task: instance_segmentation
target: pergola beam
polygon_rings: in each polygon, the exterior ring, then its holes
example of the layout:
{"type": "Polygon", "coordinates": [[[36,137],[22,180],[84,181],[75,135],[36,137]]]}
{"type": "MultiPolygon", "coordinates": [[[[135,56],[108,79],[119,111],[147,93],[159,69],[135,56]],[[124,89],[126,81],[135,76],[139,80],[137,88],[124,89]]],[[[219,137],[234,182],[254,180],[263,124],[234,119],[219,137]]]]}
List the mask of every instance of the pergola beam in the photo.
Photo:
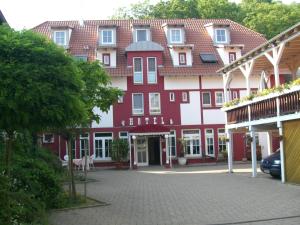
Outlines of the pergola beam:
{"type": "Polygon", "coordinates": [[[250,76],[252,73],[254,65],[254,59],[251,59],[251,60],[247,62],[242,65],[239,66],[239,68],[244,76],[246,80],[246,83],[247,95],[250,95],[251,91],[250,90],[250,76]]]}

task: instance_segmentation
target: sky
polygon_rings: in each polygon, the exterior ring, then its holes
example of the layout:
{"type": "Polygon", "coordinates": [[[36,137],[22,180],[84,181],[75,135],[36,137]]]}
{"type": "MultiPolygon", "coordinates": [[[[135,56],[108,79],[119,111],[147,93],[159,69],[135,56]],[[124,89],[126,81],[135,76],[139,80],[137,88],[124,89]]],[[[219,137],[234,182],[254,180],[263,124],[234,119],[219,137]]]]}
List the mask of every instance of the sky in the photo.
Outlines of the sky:
{"type": "MultiPolygon", "coordinates": [[[[113,15],[117,8],[127,6],[133,3],[139,2],[139,0],[0,0],[0,9],[11,27],[18,30],[24,29],[29,29],[42,23],[49,20],[78,20],[82,19],[86,20],[93,19],[107,19],[113,15]]],[[[283,0],[284,3],[299,2],[300,4],[300,0],[283,0]]],[[[160,0],[150,0],[150,3],[155,3],[160,0]]],[[[232,0],[238,2],[241,0],[232,0]]]]}

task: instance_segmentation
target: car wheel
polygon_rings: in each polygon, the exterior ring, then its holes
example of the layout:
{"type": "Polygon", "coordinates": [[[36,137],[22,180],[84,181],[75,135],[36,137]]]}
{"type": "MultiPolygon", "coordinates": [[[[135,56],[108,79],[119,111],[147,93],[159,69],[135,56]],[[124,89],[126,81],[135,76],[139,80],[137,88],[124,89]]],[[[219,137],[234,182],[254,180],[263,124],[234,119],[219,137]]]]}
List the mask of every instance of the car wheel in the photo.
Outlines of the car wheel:
{"type": "Polygon", "coordinates": [[[279,179],[280,177],[280,175],[274,174],[270,172],[270,175],[274,178],[279,179]]]}

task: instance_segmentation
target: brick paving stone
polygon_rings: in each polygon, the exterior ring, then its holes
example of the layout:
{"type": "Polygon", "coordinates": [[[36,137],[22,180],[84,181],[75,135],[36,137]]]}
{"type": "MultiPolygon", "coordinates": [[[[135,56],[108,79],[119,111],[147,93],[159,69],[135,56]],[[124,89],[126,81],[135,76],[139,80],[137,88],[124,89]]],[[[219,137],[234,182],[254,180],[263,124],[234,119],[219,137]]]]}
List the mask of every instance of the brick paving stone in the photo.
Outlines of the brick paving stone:
{"type": "MultiPolygon", "coordinates": [[[[89,173],[89,177],[99,181],[88,184],[88,195],[98,200],[110,203],[110,205],[101,207],[72,210],[52,213],[50,219],[51,225],[72,225],[76,224],[89,225],[182,225],[234,224],[261,225],[267,224],[274,225],[300,225],[300,186],[285,184],[262,173],[258,173],[258,177],[252,178],[250,172],[236,172],[232,174],[211,172],[226,169],[226,165],[216,165],[214,166],[203,166],[166,169],[159,167],[149,167],[131,171],[99,170],[89,173]]],[[[235,169],[250,169],[250,164],[237,164],[235,169]]],[[[77,190],[83,191],[82,184],[77,190]]]]}

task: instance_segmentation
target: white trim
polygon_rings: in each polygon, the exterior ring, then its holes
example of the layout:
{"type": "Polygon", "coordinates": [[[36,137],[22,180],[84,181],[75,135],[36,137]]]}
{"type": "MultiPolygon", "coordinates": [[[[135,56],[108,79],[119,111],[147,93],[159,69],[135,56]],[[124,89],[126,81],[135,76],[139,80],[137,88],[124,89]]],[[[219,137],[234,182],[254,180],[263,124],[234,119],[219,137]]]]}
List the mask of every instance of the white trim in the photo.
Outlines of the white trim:
{"type": "Polygon", "coordinates": [[[204,91],[201,93],[202,99],[202,105],[208,107],[212,106],[211,96],[211,92],[209,91],[204,91]],[[204,100],[203,95],[204,93],[208,93],[209,95],[210,100],[210,104],[204,104],[203,98],[204,100]]]}
{"type": "Polygon", "coordinates": [[[173,92],[169,92],[169,101],[171,102],[175,102],[175,93],[173,92]]]}
{"type": "Polygon", "coordinates": [[[178,28],[174,28],[170,29],[170,43],[182,43],[183,42],[182,39],[183,41],[182,33],[182,29],[178,28]],[[179,31],[180,40],[178,41],[176,41],[172,40],[172,31],[179,31]]]}
{"type": "Polygon", "coordinates": [[[143,115],[144,113],[144,94],[142,93],[132,93],[132,115],[143,115]],[[134,95],[142,95],[142,112],[138,113],[140,112],[135,112],[134,109],[134,95]]]}
{"type": "Polygon", "coordinates": [[[137,43],[138,41],[139,43],[138,38],[137,32],[138,33],[137,31],[145,30],[146,32],[146,40],[144,41],[149,41],[148,32],[149,29],[143,28],[139,28],[141,29],[135,29],[134,33],[135,31],[135,40],[137,43]]]}
{"type": "Polygon", "coordinates": [[[147,83],[150,84],[157,84],[157,58],[155,57],[147,57],[147,83]],[[154,72],[152,71],[150,72],[149,69],[149,60],[150,58],[154,58],[155,60],[155,70],[154,72]],[[149,82],[149,73],[154,73],[155,73],[155,82],[149,82]]]}
{"type": "Polygon", "coordinates": [[[113,31],[115,30],[111,29],[105,29],[101,30],[101,44],[103,45],[107,45],[114,44],[114,38],[113,34],[114,32],[113,31]],[[104,35],[103,34],[104,31],[110,31],[111,33],[111,42],[104,42],[103,39],[104,35]]]}
{"type": "MultiPolygon", "coordinates": [[[[202,157],[201,139],[201,130],[199,129],[182,129],[181,132],[181,136],[184,140],[184,131],[198,131],[199,139],[198,138],[199,142],[199,154],[193,154],[193,149],[191,149],[191,154],[186,154],[187,157],[202,157]]],[[[192,135],[191,133],[190,136],[196,136],[196,134],[192,135]]],[[[192,146],[193,148],[193,143],[192,146]]],[[[187,135],[189,135],[188,133],[187,135]]]]}
{"type": "Polygon", "coordinates": [[[228,42],[227,31],[226,29],[222,28],[216,28],[214,29],[215,37],[215,43],[222,44],[223,43],[227,43],[228,42]],[[225,41],[218,41],[218,40],[217,36],[218,38],[217,32],[219,31],[224,31],[225,33],[224,32],[225,41]]]}
{"type": "MultiPolygon", "coordinates": [[[[105,150],[106,152],[105,145],[105,140],[109,140],[113,141],[113,133],[111,132],[94,132],[93,137],[94,137],[93,146],[94,153],[93,153],[95,157],[96,160],[108,161],[107,160],[111,161],[111,157],[105,157],[105,150]],[[102,158],[100,157],[96,157],[96,140],[101,140],[102,142],[102,158]],[[104,134],[109,133],[111,134],[111,137],[107,136],[100,137],[96,137],[96,134],[103,134],[106,133],[104,134]]],[[[109,156],[111,153],[112,152],[109,152],[109,156]]]]}
{"type": "Polygon", "coordinates": [[[54,40],[53,40],[55,44],[56,44],[60,46],[66,46],[67,44],[67,31],[65,30],[56,30],[58,31],[54,31],[53,36],[54,34],[54,40]],[[64,33],[64,43],[63,44],[59,43],[56,42],[56,37],[57,33],[64,33]]]}
{"type": "Polygon", "coordinates": [[[224,102],[224,92],[222,91],[215,91],[215,105],[218,106],[222,106],[224,102]],[[217,94],[221,94],[220,93],[222,94],[222,102],[221,103],[217,103],[217,94]]]}
{"type": "Polygon", "coordinates": [[[90,154],[89,144],[90,146],[89,141],[90,143],[90,134],[88,133],[84,133],[88,135],[87,137],[82,137],[82,135],[80,135],[79,140],[79,151],[80,149],[79,155],[81,159],[82,157],[82,150],[83,150],[81,146],[81,140],[86,140],[87,139],[88,140],[87,153],[90,154]]]}
{"type": "Polygon", "coordinates": [[[150,115],[154,115],[161,114],[161,104],[160,93],[158,92],[154,92],[152,93],[153,92],[149,93],[149,113],[150,115]],[[151,95],[158,95],[158,99],[159,103],[158,101],[159,105],[159,108],[153,108],[152,104],[151,103],[151,95]],[[156,112],[151,112],[151,110],[160,110],[156,112]]]}
{"type": "Polygon", "coordinates": [[[206,155],[210,156],[215,157],[215,151],[214,136],[214,129],[212,128],[205,128],[204,137],[205,135],[205,151],[206,155]],[[213,154],[209,154],[208,151],[208,145],[207,140],[208,136],[209,138],[212,137],[213,143],[212,141],[213,150],[213,154]],[[207,130],[211,130],[212,132],[212,134],[207,134],[207,132],[206,134],[207,130]]]}
{"type": "Polygon", "coordinates": [[[136,147],[136,158],[137,166],[148,166],[149,164],[148,148],[148,138],[146,137],[138,137],[135,139],[135,143],[134,143],[136,147]],[[145,150],[144,150],[146,153],[146,162],[142,163],[139,163],[138,160],[138,152],[144,152],[142,151],[138,151],[138,145],[137,143],[138,139],[144,139],[145,141],[145,150]]]}
{"type": "Polygon", "coordinates": [[[143,84],[143,79],[144,81],[143,76],[143,58],[141,57],[133,57],[133,83],[136,84],[143,84]],[[141,71],[136,73],[141,73],[142,77],[141,82],[135,82],[135,79],[134,79],[136,71],[135,73],[135,59],[141,59],[141,71]]]}
{"type": "Polygon", "coordinates": [[[54,134],[52,133],[44,133],[43,136],[43,143],[54,143],[54,134]],[[52,136],[50,140],[46,140],[45,137],[47,135],[51,135],[52,136]]]}

